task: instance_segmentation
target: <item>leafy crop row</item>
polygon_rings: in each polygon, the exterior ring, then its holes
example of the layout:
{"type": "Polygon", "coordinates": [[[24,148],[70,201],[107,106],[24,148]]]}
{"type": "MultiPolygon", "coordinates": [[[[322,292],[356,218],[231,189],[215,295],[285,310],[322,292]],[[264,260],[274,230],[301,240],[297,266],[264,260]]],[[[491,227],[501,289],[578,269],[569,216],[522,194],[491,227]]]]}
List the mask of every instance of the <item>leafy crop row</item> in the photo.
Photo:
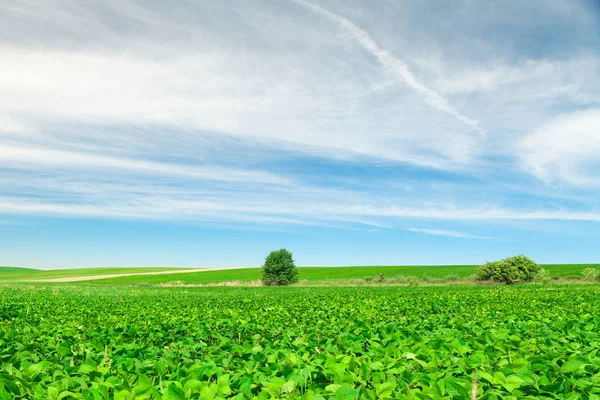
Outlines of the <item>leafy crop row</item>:
{"type": "Polygon", "coordinates": [[[215,399],[359,399],[405,398],[410,399],[463,399],[472,397],[492,399],[543,398],[600,399],[600,291],[597,285],[557,287],[393,288],[212,288],[184,289],[67,287],[43,286],[0,287],[0,399],[185,399],[192,398],[215,399]]]}

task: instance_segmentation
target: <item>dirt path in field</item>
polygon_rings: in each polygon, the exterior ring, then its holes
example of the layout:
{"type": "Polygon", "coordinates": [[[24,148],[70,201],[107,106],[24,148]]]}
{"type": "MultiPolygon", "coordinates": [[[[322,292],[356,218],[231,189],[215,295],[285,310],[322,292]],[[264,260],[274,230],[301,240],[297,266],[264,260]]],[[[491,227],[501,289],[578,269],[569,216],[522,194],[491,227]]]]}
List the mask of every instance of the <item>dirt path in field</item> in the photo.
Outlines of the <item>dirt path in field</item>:
{"type": "Polygon", "coordinates": [[[231,267],[227,268],[215,268],[193,269],[188,269],[167,271],[147,272],[133,273],[111,274],[100,275],[80,276],[47,279],[35,280],[35,282],[47,282],[62,283],[86,281],[106,279],[123,277],[136,276],[159,275],[184,274],[189,273],[193,273],[214,271],[239,269],[250,268],[257,268],[255,267],[231,267]]]}

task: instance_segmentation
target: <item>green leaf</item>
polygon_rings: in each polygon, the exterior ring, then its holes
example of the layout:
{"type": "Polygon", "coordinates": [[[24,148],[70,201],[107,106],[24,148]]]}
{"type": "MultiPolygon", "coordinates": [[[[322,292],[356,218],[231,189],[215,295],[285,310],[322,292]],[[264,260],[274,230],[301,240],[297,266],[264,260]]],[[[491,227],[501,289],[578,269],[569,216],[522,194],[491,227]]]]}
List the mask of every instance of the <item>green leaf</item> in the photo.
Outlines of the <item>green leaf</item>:
{"type": "Polygon", "coordinates": [[[30,365],[31,366],[27,367],[25,371],[23,371],[24,375],[25,375],[33,379],[34,378],[40,373],[42,372],[44,368],[46,363],[42,362],[39,363],[30,365]]]}
{"type": "Polygon", "coordinates": [[[335,395],[336,399],[339,400],[353,400],[357,397],[358,393],[358,391],[352,388],[348,387],[340,387],[340,388],[336,390],[335,395]]]}
{"type": "Polygon", "coordinates": [[[122,390],[120,391],[115,393],[114,398],[114,400],[130,400],[132,397],[131,393],[127,390],[122,390]]]}
{"type": "Polygon", "coordinates": [[[204,386],[203,382],[200,381],[196,379],[194,379],[186,381],[183,388],[185,392],[191,391],[193,393],[200,392],[204,386]]]}
{"type": "Polygon", "coordinates": [[[92,363],[85,363],[81,365],[78,371],[78,373],[85,374],[87,374],[91,372],[96,370],[96,366],[91,364],[92,363]]]}
{"type": "Polygon", "coordinates": [[[382,370],[383,370],[384,366],[382,362],[378,361],[371,363],[370,366],[371,370],[375,371],[382,370]]]}
{"type": "Polygon", "coordinates": [[[219,391],[222,395],[227,396],[231,394],[230,384],[229,383],[230,375],[226,374],[221,376],[217,379],[217,384],[219,391]]]}
{"type": "Polygon", "coordinates": [[[166,391],[162,396],[162,400],[185,400],[185,394],[182,389],[181,389],[174,384],[173,383],[168,386],[168,387],[166,391]]]}
{"type": "Polygon", "coordinates": [[[294,390],[296,386],[296,382],[294,381],[289,381],[282,385],[280,390],[281,390],[282,393],[290,393],[294,390]]]}
{"type": "Polygon", "coordinates": [[[524,380],[516,375],[512,375],[508,377],[503,381],[502,385],[509,393],[511,393],[516,389],[520,387],[524,381],[524,380]]]}
{"type": "Polygon", "coordinates": [[[567,373],[573,372],[578,370],[578,369],[583,366],[587,364],[586,363],[582,361],[574,359],[572,359],[563,364],[563,365],[561,369],[562,372],[567,373]]]}
{"type": "Polygon", "coordinates": [[[342,385],[338,384],[331,384],[327,386],[326,386],[325,390],[329,392],[335,393],[338,389],[342,387],[342,385]]]}
{"type": "Polygon", "coordinates": [[[12,381],[8,379],[4,379],[0,376],[0,384],[3,384],[9,392],[15,395],[19,395],[21,391],[18,385],[16,384],[12,381]]]}
{"type": "Polygon", "coordinates": [[[393,381],[389,381],[380,385],[376,385],[377,394],[378,398],[387,398],[391,397],[393,392],[396,387],[396,383],[393,381]]]}
{"type": "MultiPolygon", "coordinates": [[[[81,399],[83,398],[82,394],[68,391],[63,391],[57,398],[57,400],[61,400],[65,398],[81,399]]],[[[115,400],[121,400],[121,399],[116,397],[116,394],[115,396],[115,400]]]]}
{"type": "Polygon", "coordinates": [[[133,394],[135,399],[140,399],[140,400],[149,398],[151,395],[153,390],[153,386],[151,385],[139,385],[133,388],[133,394]]]}
{"type": "Polygon", "coordinates": [[[47,389],[47,393],[51,398],[55,398],[58,396],[59,392],[57,388],[52,386],[49,386],[47,389]]]}
{"type": "Polygon", "coordinates": [[[10,392],[6,391],[4,387],[0,383],[0,400],[11,400],[15,397],[11,395],[10,392]]]}
{"type": "Polygon", "coordinates": [[[467,389],[455,380],[446,380],[445,385],[447,391],[449,395],[463,399],[465,399],[469,398],[469,394],[467,390],[467,389]]]}

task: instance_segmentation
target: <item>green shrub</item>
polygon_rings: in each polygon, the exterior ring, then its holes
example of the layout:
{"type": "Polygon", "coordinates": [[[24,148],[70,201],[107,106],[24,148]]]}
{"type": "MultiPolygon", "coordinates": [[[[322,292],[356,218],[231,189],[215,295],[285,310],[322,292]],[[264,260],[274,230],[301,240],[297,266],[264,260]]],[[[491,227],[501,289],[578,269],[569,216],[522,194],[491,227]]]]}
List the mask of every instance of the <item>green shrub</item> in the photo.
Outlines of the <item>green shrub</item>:
{"type": "Polygon", "coordinates": [[[538,283],[548,284],[551,283],[552,279],[550,275],[550,271],[544,268],[540,268],[540,269],[536,275],[534,281],[538,283]]]}
{"type": "Polygon", "coordinates": [[[415,276],[408,276],[407,279],[407,284],[412,287],[419,286],[422,280],[415,276]]]}
{"type": "Polygon", "coordinates": [[[298,282],[298,273],[291,252],[285,249],[279,249],[281,250],[272,251],[266,258],[263,267],[263,275],[262,280],[264,285],[269,286],[284,286],[298,282]]]}
{"type": "Polygon", "coordinates": [[[520,255],[497,261],[488,262],[478,268],[478,280],[490,281],[496,283],[508,284],[510,285],[531,282],[541,269],[539,265],[524,255],[520,255]]]}
{"type": "Polygon", "coordinates": [[[598,269],[594,268],[587,268],[582,271],[582,274],[585,280],[591,281],[595,281],[600,280],[600,272],[598,269]]]}
{"type": "Polygon", "coordinates": [[[460,280],[461,279],[459,275],[457,274],[449,274],[451,275],[447,275],[444,279],[444,281],[449,282],[455,282],[460,280]]]}

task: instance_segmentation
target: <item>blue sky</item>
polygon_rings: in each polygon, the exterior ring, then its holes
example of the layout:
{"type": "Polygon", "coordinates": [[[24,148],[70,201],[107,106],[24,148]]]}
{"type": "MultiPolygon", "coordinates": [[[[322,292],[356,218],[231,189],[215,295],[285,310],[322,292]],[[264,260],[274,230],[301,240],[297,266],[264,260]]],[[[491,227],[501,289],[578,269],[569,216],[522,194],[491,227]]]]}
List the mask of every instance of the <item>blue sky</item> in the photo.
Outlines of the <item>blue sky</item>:
{"type": "Polygon", "coordinates": [[[141,265],[195,267],[259,265],[270,250],[285,247],[293,251],[299,265],[432,264],[477,263],[524,252],[539,262],[600,262],[600,5],[594,1],[460,1],[444,4],[438,1],[308,1],[300,0],[143,2],[139,1],[9,0],[0,10],[0,265],[58,268],[141,265]]]}

